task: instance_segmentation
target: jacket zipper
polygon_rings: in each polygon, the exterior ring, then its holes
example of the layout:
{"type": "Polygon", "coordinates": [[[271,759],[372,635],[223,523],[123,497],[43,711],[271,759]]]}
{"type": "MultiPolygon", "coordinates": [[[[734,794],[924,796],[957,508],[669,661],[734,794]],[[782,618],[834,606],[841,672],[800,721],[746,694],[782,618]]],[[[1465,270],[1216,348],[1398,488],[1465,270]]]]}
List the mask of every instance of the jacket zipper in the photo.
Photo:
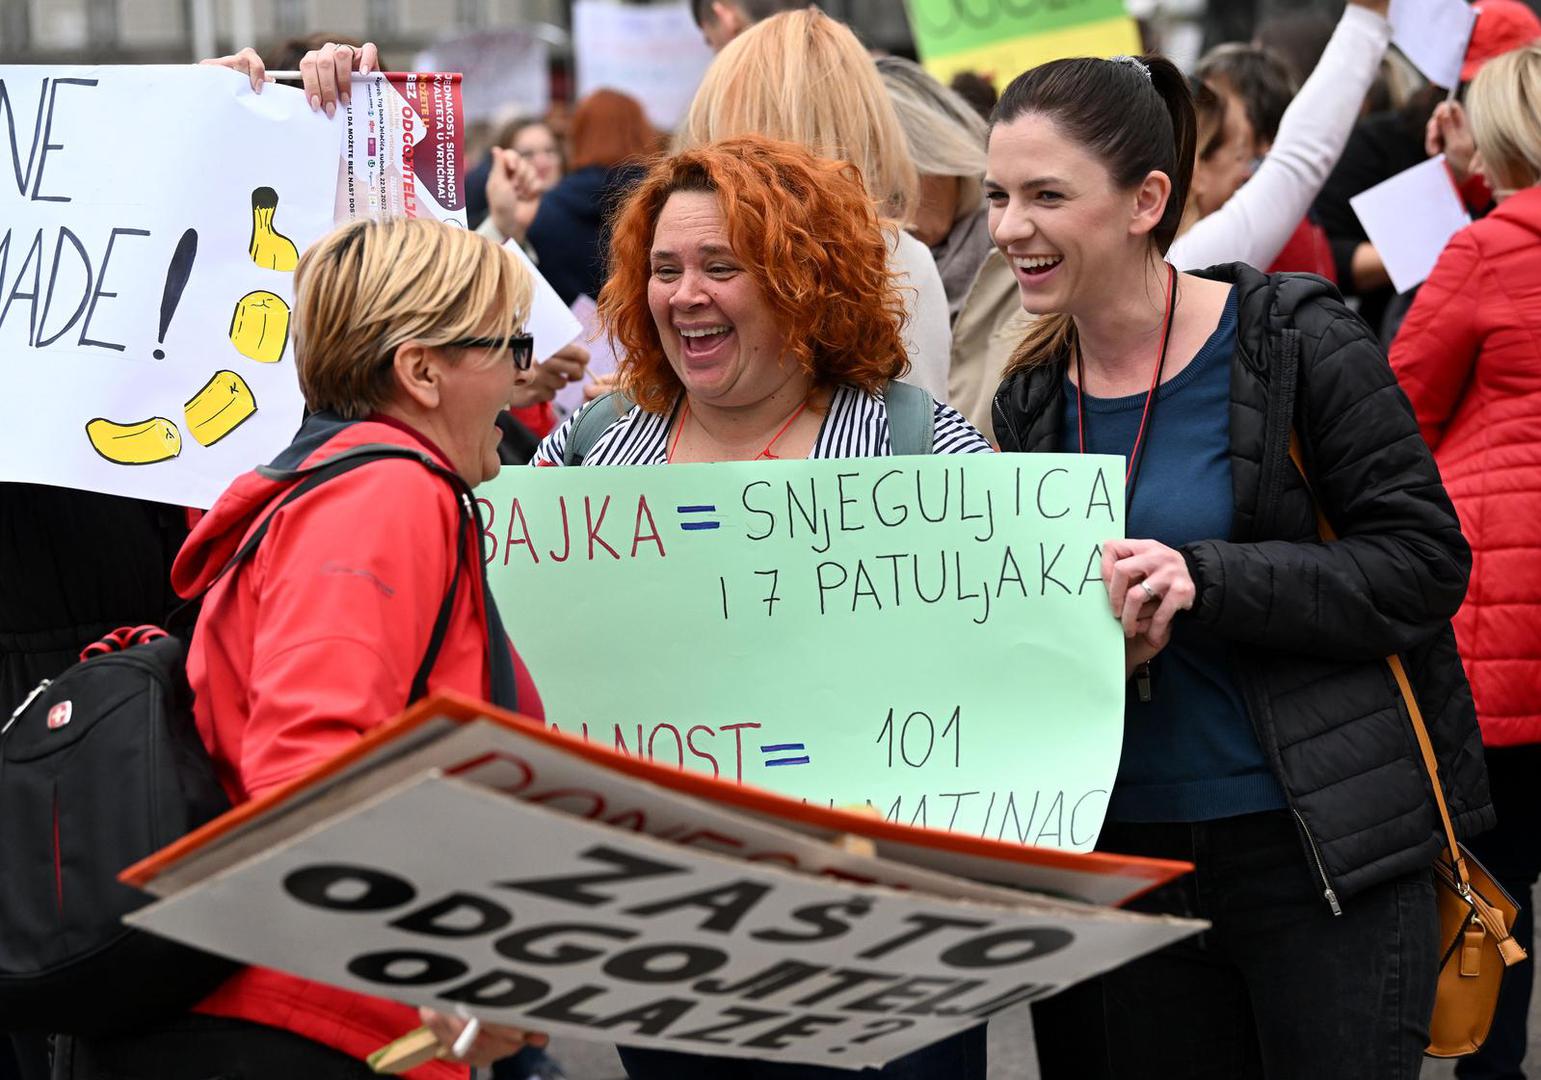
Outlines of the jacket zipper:
{"type": "Polygon", "coordinates": [[[1335,892],[1328,878],[1315,840],[1299,812],[1291,807],[1290,812],[1295,818],[1299,827],[1307,842],[1309,850],[1323,887],[1323,896],[1330,907],[1334,916],[1342,916],[1342,908],[1335,892]]]}

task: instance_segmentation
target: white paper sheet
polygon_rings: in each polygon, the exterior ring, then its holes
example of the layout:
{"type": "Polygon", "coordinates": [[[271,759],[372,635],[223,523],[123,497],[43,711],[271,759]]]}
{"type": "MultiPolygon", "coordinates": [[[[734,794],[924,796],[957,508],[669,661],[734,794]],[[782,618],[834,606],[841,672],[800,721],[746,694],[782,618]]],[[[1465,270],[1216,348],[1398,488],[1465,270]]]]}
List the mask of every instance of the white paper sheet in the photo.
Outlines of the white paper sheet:
{"type": "Polygon", "coordinates": [[[1426,279],[1452,236],[1472,222],[1448,173],[1442,154],[1407,170],[1351,198],[1350,203],[1385,266],[1398,293],[1409,291],[1426,279]]]}
{"type": "Polygon", "coordinates": [[[1391,0],[1388,17],[1393,30],[1392,42],[1433,84],[1448,88],[1458,86],[1460,73],[1476,16],[1474,8],[1463,0],[1391,0]]]}
{"type": "Polygon", "coordinates": [[[534,338],[534,357],[537,362],[542,362],[573,341],[582,333],[582,326],[516,241],[509,240],[503,245],[515,254],[533,278],[533,294],[527,330],[534,338]]]}
{"type": "MultiPolygon", "coordinates": [[[[600,333],[597,306],[594,300],[586,295],[580,295],[570,309],[581,325],[582,331],[581,339],[590,352],[587,376],[591,379],[614,372],[617,365],[617,359],[607,338],[600,333]]],[[[570,384],[559,391],[553,403],[558,415],[564,417],[570,415],[584,404],[584,388],[588,380],[570,384]]]]}

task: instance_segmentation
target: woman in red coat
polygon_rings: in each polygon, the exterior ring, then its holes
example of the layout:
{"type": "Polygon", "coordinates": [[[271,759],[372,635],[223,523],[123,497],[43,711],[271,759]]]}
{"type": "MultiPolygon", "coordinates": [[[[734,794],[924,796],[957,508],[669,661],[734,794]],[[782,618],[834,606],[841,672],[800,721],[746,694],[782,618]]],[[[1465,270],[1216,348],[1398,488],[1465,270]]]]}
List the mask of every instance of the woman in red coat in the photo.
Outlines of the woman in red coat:
{"type": "MultiPolygon", "coordinates": [[[[1541,186],[1541,120],[1530,103],[1541,100],[1541,44],[1533,44],[1490,61],[1471,85],[1467,104],[1480,161],[1500,206],[1451,240],[1413,305],[1391,349],[1390,359],[1434,454],[1474,555],[1469,593],[1454,622],[1480,720],[1499,826],[1471,843],[1474,851],[1522,906],[1513,935],[1530,951],[1532,943],[1531,889],[1541,872],[1541,832],[1534,827],[1541,809],[1541,546],[1534,528],[1541,515],[1541,186]]],[[[1533,971],[1529,961],[1508,971],[1491,1037],[1480,1053],[1459,1063],[1461,1079],[1520,1076],[1533,971]]]]}

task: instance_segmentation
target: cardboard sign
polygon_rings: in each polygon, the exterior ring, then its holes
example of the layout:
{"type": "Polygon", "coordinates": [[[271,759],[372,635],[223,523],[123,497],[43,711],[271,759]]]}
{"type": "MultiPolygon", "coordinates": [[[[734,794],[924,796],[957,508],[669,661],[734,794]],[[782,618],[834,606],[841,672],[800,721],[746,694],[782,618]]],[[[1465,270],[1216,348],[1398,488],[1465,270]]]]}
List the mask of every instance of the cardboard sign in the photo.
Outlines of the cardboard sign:
{"type": "Polygon", "coordinates": [[[638,4],[609,0],[577,0],[572,6],[572,38],[579,99],[603,87],[628,93],[641,104],[650,122],[661,131],[673,130],[683,120],[712,56],[685,2],[638,4]]]}
{"type": "Polygon", "coordinates": [[[341,124],[311,111],[300,90],[275,85],[256,96],[243,75],[217,67],[0,67],[0,220],[0,357],[5,369],[0,418],[15,450],[0,458],[0,480],[39,482],[207,508],[232,478],[288,444],[303,414],[289,332],[293,271],[300,252],[332,226],[341,124]]]}
{"type": "Polygon", "coordinates": [[[293,784],[228,813],[126,871],[123,879],[160,897],[174,894],[274,847],[317,822],[379,794],[402,781],[435,769],[539,806],[669,842],[842,880],[928,890],[955,897],[998,900],[1003,888],[1014,903],[1022,890],[1079,904],[1120,905],[1188,870],[1187,864],[1100,852],[1079,854],[917,828],[881,820],[877,816],[821,807],[633,757],[541,726],[481,702],[441,694],[422,703],[293,784]],[[834,842],[855,837],[866,850],[860,855],[834,842]]]}
{"type": "Polygon", "coordinates": [[[1095,843],[1121,752],[1124,700],[1123,645],[1100,579],[1101,542],[1122,535],[1122,461],[1105,456],[956,456],[510,471],[480,490],[489,577],[510,634],[542,689],[548,715],[563,730],[650,760],[832,806],[868,804],[889,820],[1013,842],[1087,852],[1095,843]],[[554,611],[571,633],[549,632],[554,611]]]}
{"type": "Polygon", "coordinates": [[[1457,232],[1471,224],[1471,219],[1452,180],[1441,154],[1384,181],[1351,198],[1350,204],[1380,256],[1398,293],[1405,293],[1423,282],[1429,276],[1445,247],[1457,232]]]}
{"type": "Polygon", "coordinates": [[[1393,32],[1392,43],[1435,85],[1451,89],[1458,86],[1467,48],[1478,15],[1476,9],[1464,0],[1391,0],[1388,16],[1393,32]]]}
{"type": "Polygon", "coordinates": [[[1122,0],[1074,0],[1051,4],[1018,4],[1003,0],[905,0],[911,28],[923,66],[945,84],[959,71],[972,71],[992,80],[1002,90],[1017,74],[1039,64],[1064,57],[1085,56],[1137,55],[1143,50],[1137,24],[1126,12],[1122,0]]]}
{"type": "Polygon", "coordinates": [[[463,1006],[481,1018],[566,1036],[705,1053],[858,1068],[882,1063],[1182,937],[1203,924],[1021,898],[969,899],[821,878],[635,835],[437,774],[419,775],[130,917],[132,923],[198,947],[372,995],[445,1009],[463,1006]]]}

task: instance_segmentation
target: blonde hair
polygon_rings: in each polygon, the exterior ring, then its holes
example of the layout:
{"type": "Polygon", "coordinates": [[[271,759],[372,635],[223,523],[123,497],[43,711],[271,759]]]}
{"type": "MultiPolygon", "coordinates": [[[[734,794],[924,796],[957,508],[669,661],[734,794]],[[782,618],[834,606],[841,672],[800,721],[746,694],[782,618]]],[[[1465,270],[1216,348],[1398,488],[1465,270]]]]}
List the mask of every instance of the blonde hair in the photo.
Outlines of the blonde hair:
{"type": "Polygon", "coordinates": [[[860,170],[867,190],[884,214],[906,221],[915,204],[918,176],[900,120],[871,58],[848,27],[813,8],[778,14],[751,27],[727,45],[709,67],[674,141],[674,151],[692,150],[733,136],[753,134],[801,144],[820,157],[851,162],[860,170]]]}
{"type": "Polygon", "coordinates": [[[295,272],[294,340],[298,380],[310,411],[330,410],[347,419],[360,419],[390,401],[394,385],[392,362],[395,349],[410,340],[438,347],[460,338],[512,332],[528,318],[532,289],[530,277],[514,256],[481,235],[433,220],[401,218],[382,222],[356,221],[336,229],[310,247],[300,259],[295,272]]]}
{"type": "Polygon", "coordinates": [[[906,136],[913,161],[920,175],[955,178],[961,181],[955,219],[960,220],[977,212],[983,204],[982,180],[987,166],[986,148],[988,132],[984,119],[956,92],[942,85],[919,65],[904,58],[889,56],[876,60],[877,69],[887,89],[906,136]]]}
{"type": "Polygon", "coordinates": [[[1541,74],[1541,43],[1534,43],[1500,55],[1483,66],[1468,89],[1466,99],[1473,135],[1493,188],[1508,191],[1529,187],[1541,180],[1541,74]]]}

